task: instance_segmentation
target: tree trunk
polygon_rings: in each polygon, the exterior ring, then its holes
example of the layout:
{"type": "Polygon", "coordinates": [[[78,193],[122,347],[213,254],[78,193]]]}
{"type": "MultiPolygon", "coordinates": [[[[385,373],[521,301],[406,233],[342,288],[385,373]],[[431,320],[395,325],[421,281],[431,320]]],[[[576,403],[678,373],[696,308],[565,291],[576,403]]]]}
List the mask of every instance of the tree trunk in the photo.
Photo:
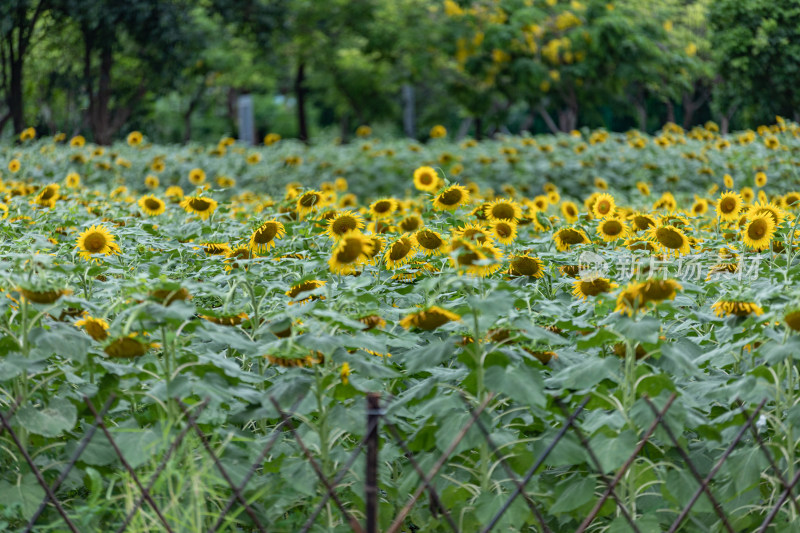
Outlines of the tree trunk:
{"type": "Polygon", "coordinates": [[[183,140],[184,144],[188,143],[191,139],[192,133],[192,116],[200,101],[205,91],[205,85],[207,78],[205,78],[193,95],[189,103],[187,110],[184,114],[184,136],[183,140]]]}
{"type": "Polygon", "coordinates": [[[306,89],[303,85],[305,78],[305,65],[302,61],[298,66],[294,84],[294,90],[296,99],[297,109],[298,136],[300,140],[307,143],[309,141],[309,137],[306,113],[305,102],[306,89]]]}
{"type": "Polygon", "coordinates": [[[647,131],[647,110],[645,105],[642,101],[637,101],[634,105],[636,110],[638,121],[638,127],[641,132],[646,133],[647,131]]]}
{"type": "Polygon", "coordinates": [[[673,102],[671,100],[667,100],[665,103],[667,108],[667,114],[666,121],[669,123],[675,123],[675,110],[673,102]]]}
{"type": "Polygon", "coordinates": [[[34,30],[39,19],[45,9],[50,8],[45,0],[40,0],[37,4],[31,18],[27,18],[27,4],[19,3],[16,9],[16,16],[6,34],[7,40],[2,47],[3,69],[7,62],[10,72],[9,79],[6,79],[6,71],[3,72],[3,81],[9,83],[6,87],[7,93],[7,102],[15,134],[19,134],[25,129],[23,99],[23,65],[34,30]],[[13,30],[16,26],[16,45],[15,47],[13,30]],[[9,48],[6,54],[5,45],[9,48]]]}
{"type": "Polygon", "coordinates": [[[530,131],[531,127],[535,124],[535,114],[529,112],[525,117],[522,122],[520,126],[520,133],[526,131],[530,131]]]}
{"type": "Polygon", "coordinates": [[[483,136],[483,121],[481,117],[475,117],[474,121],[475,123],[475,140],[480,141],[482,140],[483,136]]]}
{"type": "Polygon", "coordinates": [[[25,128],[23,104],[23,92],[22,87],[23,65],[21,60],[16,60],[12,58],[10,66],[9,95],[9,110],[15,134],[20,134],[25,128]]]}
{"type": "Polygon", "coordinates": [[[415,109],[415,94],[413,85],[407,83],[402,86],[403,119],[403,126],[405,135],[413,139],[416,138],[415,109]]]}
{"type": "Polygon", "coordinates": [[[0,117],[0,136],[1,136],[4,129],[11,117],[11,113],[7,112],[4,116],[0,117]]]}
{"type": "Polygon", "coordinates": [[[189,109],[184,113],[184,130],[183,143],[186,144],[190,141],[192,134],[192,121],[193,107],[190,105],[189,109]]]}
{"type": "Polygon", "coordinates": [[[340,118],[340,144],[344,145],[348,143],[349,141],[350,116],[348,112],[344,112],[340,118]]]}
{"type": "Polygon", "coordinates": [[[548,128],[550,129],[551,133],[556,134],[560,132],[558,126],[555,122],[552,117],[544,107],[540,105],[537,109],[538,112],[545,122],[548,128]]]}
{"type": "Polygon", "coordinates": [[[721,120],[720,130],[722,135],[727,135],[729,132],[730,122],[733,116],[738,109],[738,105],[733,105],[729,107],[725,114],[722,115],[721,120]]]}
{"type": "Polygon", "coordinates": [[[573,109],[569,108],[566,108],[559,111],[558,116],[559,123],[558,124],[558,130],[561,132],[569,132],[575,129],[577,121],[577,116],[573,109]]]}
{"type": "Polygon", "coordinates": [[[90,126],[96,144],[107,145],[111,144],[112,131],[109,105],[111,97],[111,71],[113,63],[113,57],[110,43],[103,43],[100,55],[100,70],[97,90],[95,91],[92,83],[91,70],[92,40],[88,40],[86,45],[84,71],[89,94],[89,112],[90,126]]]}
{"type": "Polygon", "coordinates": [[[702,87],[695,86],[694,92],[699,94],[696,100],[692,100],[693,93],[683,93],[682,98],[683,110],[684,108],[682,125],[684,129],[688,129],[691,126],[694,113],[707,101],[710,96],[710,90],[702,87]]]}

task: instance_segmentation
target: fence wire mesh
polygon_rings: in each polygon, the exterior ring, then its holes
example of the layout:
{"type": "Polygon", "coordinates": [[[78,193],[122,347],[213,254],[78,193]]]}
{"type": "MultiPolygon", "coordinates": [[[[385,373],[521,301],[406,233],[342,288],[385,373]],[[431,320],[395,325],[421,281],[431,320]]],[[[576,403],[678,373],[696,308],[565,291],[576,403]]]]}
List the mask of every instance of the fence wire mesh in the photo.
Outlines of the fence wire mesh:
{"type": "Polygon", "coordinates": [[[213,464],[229,495],[218,505],[214,522],[206,531],[239,530],[264,532],[277,530],[283,510],[277,513],[261,500],[257,480],[269,473],[276,446],[296,445],[316,475],[316,490],[310,495],[301,531],[308,532],[321,525],[321,516],[329,527],[333,518],[338,525],[359,533],[415,531],[414,518],[421,512],[441,519],[442,530],[466,531],[459,519],[461,507],[470,503],[443,496],[459,486],[457,473],[466,457],[477,454],[475,446],[463,446],[467,434],[478,435],[478,446],[488,454],[481,457],[495,466],[489,488],[498,503],[481,526],[482,532],[516,527],[520,530],[550,532],[566,530],[557,509],[543,505],[536,487],[543,477],[566,475],[561,461],[551,461],[553,452],[572,435],[587,457],[581,474],[591,488],[590,502],[582,504],[587,511],[573,531],[584,532],[616,522],[637,533],[648,523],[641,520],[650,488],[628,486],[632,469],[652,468],[672,476],[688,471],[694,486],[670,507],[656,510],[671,519],[668,532],[690,531],[698,527],[697,515],[716,515],[713,531],[738,531],[734,493],[731,497],[729,475],[721,476],[722,468],[745,440],[754,445],[769,466],[762,476],[777,480],[780,492],[772,505],[758,510],[763,519],[757,531],[777,530],[774,522],[783,508],[800,515],[795,488],[800,480],[800,474],[775,455],[770,443],[760,434],[757,423],[767,402],[766,398],[751,410],[741,401],[734,407],[745,421],[726,434],[732,437],[700,464],[688,451],[699,442],[677,431],[667,419],[676,399],[674,392],[659,405],[652,398],[642,398],[652,414],[649,424],[638,429],[634,445],[611,470],[604,462],[584,426],[596,413],[586,410],[591,398],[586,396],[571,410],[564,401],[554,399],[564,416],[555,426],[535,438],[553,435],[534,452],[520,456],[497,442],[491,406],[502,399],[488,392],[480,403],[460,393],[467,421],[438,454],[436,450],[412,451],[408,441],[415,436],[404,431],[401,418],[392,415],[391,397],[384,406],[378,394],[368,394],[363,432],[359,438],[351,438],[344,457],[331,472],[322,467],[318,446],[302,428],[309,422],[297,409],[304,397],[285,407],[274,397],[268,399],[279,416],[252,462],[232,475],[220,437],[203,429],[199,421],[209,404],[208,400],[190,405],[175,398],[179,418],[154,468],[133,465],[120,447],[108,414],[115,400],[112,395],[99,408],[88,396],[83,398],[93,423],[60,469],[43,469],[13,423],[18,401],[0,416],[0,434],[14,445],[45,494],[22,531],[37,531],[46,519],[50,530],[57,521],[73,532],[85,531],[76,521],[65,482],[98,437],[106,440],[129,477],[129,489],[135,494],[122,515],[106,524],[108,530],[127,531],[139,513],[146,513],[145,521],[153,530],[180,531],[173,522],[175,512],[154,489],[170,461],[192,435],[206,459],[213,464]],[[388,495],[381,483],[390,465],[412,470],[416,476],[402,501],[381,505],[388,495]],[[380,448],[394,446],[402,451],[400,464],[389,465],[381,457],[380,448]],[[502,522],[517,502],[514,517],[526,516],[518,524],[502,522]],[[361,486],[364,498],[352,498],[352,486],[361,486]],[[655,461],[656,452],[668,449],[668,460],[655,461]],[[350,497],[339,494],[346,485],[350,497]]]}

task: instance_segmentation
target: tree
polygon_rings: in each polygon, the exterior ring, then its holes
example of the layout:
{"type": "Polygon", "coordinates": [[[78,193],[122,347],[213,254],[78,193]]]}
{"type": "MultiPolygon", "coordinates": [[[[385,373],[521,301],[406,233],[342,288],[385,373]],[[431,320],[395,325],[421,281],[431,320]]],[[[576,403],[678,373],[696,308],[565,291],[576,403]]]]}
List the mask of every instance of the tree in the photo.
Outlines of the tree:
{"type": "Polygon", "coordinates": [[[3,90],[8,110],[6,114],[0,117],[0,133],[8,120],[12,121],[15,134],[19,134],[26,126],[24,121],[23,80],[24,65],[31,46],[31,41],[37,26],[43,15],[50,7],[50,0],[3,0],[0,4],[0,66],[3,90]]]}
{"type": "Polygon", "coordinates": [[[800,84],[800,0],[777,0],[753,2],[743,2],[739,0],[716,0],[710,7],[711,42],[718,74],[722,81],[713,94],[713,107],[721,114],[729,117],[737,109],[741,110],[746,121],[753,125],[771,122],[778,115],[800,119],[800,93],[797,89],[800,84]]]}
{"type": "Polygon", "coordinates": [[[191,39],[189,19],[189,4],[183,0],[133,0],[123,3],[112,0],[53,0],[58,2],[59,12],[64,19],[77,25],[83,41],[83,80],[88,101],[87,117],[95,142],[102,144],[109,144],[147,94],[162,91],[173,83],[172,71],[180,67],[187,57],[188,43],[191,39]]]}

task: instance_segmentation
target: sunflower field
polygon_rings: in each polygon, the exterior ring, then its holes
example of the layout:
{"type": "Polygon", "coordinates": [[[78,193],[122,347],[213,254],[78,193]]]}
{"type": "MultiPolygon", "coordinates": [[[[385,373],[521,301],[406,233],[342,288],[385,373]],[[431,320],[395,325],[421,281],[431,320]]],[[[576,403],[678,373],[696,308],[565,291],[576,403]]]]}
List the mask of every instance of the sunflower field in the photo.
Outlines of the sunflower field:
{"type": "MultiPolygon", "coordinates": [[[[296,429],[325,475],[333,477],[365,433],[365,394],[379,391],[386,413],[422,466],[430,467],[469,420],[468,406],[488,401],[482,420],[511,470],[521,477],[581,401],[590,398],[575,423],[586,436],[604,472],[598,472],[575,434],[562,438],[526,488],[551,531],[575,531],[605,488],[600,478],[621,468],[654,418],[646,400],[660,407],[676,395],[664,419],[704,477],[746,419],[741,410],[765,403],[755,424],[715,474],[711,488],[735,531],[755,531],[798,470],[800,318],[798,247],[800,207],[800,125],[779,118],[776,124],[721,137],[713,122],[686,132],[672,123],[656,135],[579,131],[557,136],[509,136],[487,141],[449,142],[443,127],[428,144],[375,138],[366,127],[353,144],[308,146],[270,134],[261,147],[243,146],[227,137],[214,146],[154,146],[138,131],[111,147],[93,146],[80,137],[39,137],[30,129],[16,145],[0,147],[0,265],[0,413],[15,412],[8,422],[19,442],[0,431],[0,527],[22,530],[46,495],[20,450],[26,449],[46,480],[52,483],[95,421],[83,398],[101,406],[113,396],[107,416],[112,434],[130,466],[143,478],[163,467],[150,492],[175,531],[203,531],[216,522],[231,492],[192,432],[163,465],[158,465],[179,430],[184,410],[208,402],[197,421],[231,477],[239,481],[281,419],[275,405],[294,408],[296,429]],[[758,441],[772,454],[773,470],[758,441]]],[[[68,516],[84,531],[116,530],[139,496],[128,469],[98,433],[55,493],[68,516]]],[[[676,444],[659,428],[623,476],[616,492],[643,531],[666,531],[698,486],[681,461],[676,444]]],[[[479,531],[515,489],[508,473],[473,426],[433,483],[461,531],[479,531]]],[[[326,492],[290,432],[284,432],[243,493],[270,531],[298,531],[326,492]]],[[[386,528],[420,482],[403,449],[389,439],[380,440],[379,501],[381,528],[386,528]]],[[[343,473],[337,496],[357,518],[364,515],[364,461],[361,457],[343,473]]],[[[401,531],[449,531],[436,507],[423,502],[412,507],[401,531]]],[[[703,495],[683,523],[682,531],[725,531],[712,503],[703,495]]],[[[520,498],[501,519],[496,531],[542,531],[539,521],[520,498]]],[[[611,500],[601,507],[590,531],[630,531],[611,500]]],[[[349,531],[341,511],[328,501],[311,531],[349,531]]],[[[769,531],[797,531],[797,505],[780,506],[769,531]]],[[[163,530],[147,505],[132,517],[129,531],[163,530]]],[[[251,518],[240,510],[226,515],[219,531],[251,531],[251,518]]],[[[51,504],[38,518],[36,531],[66,530],[51,504]]]]}

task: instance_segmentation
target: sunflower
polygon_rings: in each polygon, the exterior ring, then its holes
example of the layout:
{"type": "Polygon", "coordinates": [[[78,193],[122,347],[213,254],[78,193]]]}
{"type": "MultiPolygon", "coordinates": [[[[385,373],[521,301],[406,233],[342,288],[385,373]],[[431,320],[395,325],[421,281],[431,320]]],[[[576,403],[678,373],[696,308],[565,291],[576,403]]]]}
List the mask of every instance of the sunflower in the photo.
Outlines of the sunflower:
{"type": "Polygon", "coordinates": [[[776,226],[781,224],[787,215],[780,207],[770,202],[760,200],[756,204],[752,205],[747,212],[748,219],[768,214],[776,226]]]}
{"type": "Polygon", "coordinates": [[[296,208],[299,216],[302,218],[313,211],[322,207],[323,201],[323,197],[321,191],[310,190],[298,195],[296,203],[296,208]]]}
{"type": "Polygon", "coordinates": [[[423,229],[416,232],[413,237],[416,244],[425,255],[437,255],[443,253],[447,246],[447,244],[439,233],[435,231],[427,229],[423,229]]]}
{"type": "Polygon", "coordinates": [[[304,357],[280,357],[272,355],[267,355],[266,357],[269,362],[276,365],[289,368],[296,367],[311,367],[320,364],[324,362],[324,356],[320,351],[315,351],[304,357]]]}
{"type": "Polygon", "coordinates": [[[327,226],[326,232],[332,239],[336,240],[349,231],[356,230],[362,230],[365,226],[364,220],[358,215],[354,213],[346,211],[343,211],[336,214],[329,222],[327,226]]]}
{"type": "Polygon", "coordinates": [[[216,324],[226,326],[237,326],[249,318],[247,314],[243,312],[235,315],[231,314],[205,315],[200,315],[203,319],[216,324]]]}
{"type": "Polygon", "coordinates": [[[736,220],[743,205],[742,197],[737,192],[727,191],[720,195],[720,197],[716,205],[717,216],[723,221],[728,222],[736,220]]]}
{"type": "Polygon", "coordinates": [[[143,139],[143,135],[138,131],[132,131],[127,137],[127,143],[131,146],[137,146],[142,143],[143,139]]]}
{"type": "Polygon", "coordinates": [[[585,300],[590,296],[597,296],[597,295],[609,292],[618,286],[617,284],[610,282],[610,279],[598,277],[593,279],[588,280],[578,279],[573,282],[573,296],[580,297],[585,300]]]}
{"type": "Polygon", "coordinates": [[[475,275],[481,275],[483,271],[483,264],[488,260],[487,256],[480,252],[475,243],[469,241],[461,238],[455,238],[450,242],[449,252],[452,266],[461,272],[465,272],[475,275]]]}
{"type": "Polygon", "coordinates": [[[582,229],[570,227],[562,228],[555,232],[552,237],[557,247],[558,251],[567,251],[574,245],[587,244],[591,242],[588,237],[582,229]]]}
{"type": "Polygon", "coordinates": [[[796,191],[792,191],[785,194],[783,198],[783,205],[791,209],[795,208],[800,207],[800,192],[796,191]]]}
{"type": "Polygon", "coordinates": [[[445,127],[441,125],[434,125],[431,129],[429,134],[431,138],[442,138],[447,135],[447,131],[445,127]]]}
{"type": "Polygon", "coordinates": [[[36,135],[36,131],[34,127],[30,127],[23,130],[20,135],[20,141],[24,142],[27,141],[35,139],[36,135]]]}
{"type": "Polygon", "coordinates": [[[378,315],[372,314],[370,315],[363,316],[358,319],[358,321],[365,325],[365,330],[370,330],[376,328],[384,328],[386,325],[386,321],[378,315]]]}
{"type": "Polygon", "coordinates": [[[653,205],[653,210],[664,210],[668,212],[674,211],[677,207],[677,203],[673,195],[669,192],[665,192],[653,205]]]}
{"type": "Polygon", "coordinates": [[[56,302],[63,296],[72,294],[71,290],[62,288],[56,289],[52,289],[38,290],[21,287],[17,289],[21,295],[24,298],[31,302],[39,304],[51,304],[56,302]]]}
{"type": "Polygon", "coordinates": [[[481,243],[485,241],[487,238],[491,238],[491,233],[487,227],[479,223],[471,223],[473,224],[468,224],[453,231],[453,237],[460,238],[481,243]]]}
{"type": "Polygon", "coordinates": [[[575,223],[578,219],[579,213],[577,205],[571,201],[563,201],[560,208],[562,214],[566,220],[569,224],[575,223]]]}
{"type": "Polygon", "coordinates": [[[651,193],[650,188],[648,184],[642,181],[638,181],[636,184],[637,189],[641,195],[645,196],[649,196],[651,193]]]}
{"type": "Polygon", "coordinates": [[[768,178],[765,172],[761,171],[756,173],[754,181],[755,181],[755,185],[760,188],[765,186],[768,180],[768,178]]]}
{"type": "Polygon", "coordinates": [[[438,272],[438,268],[423,260],[414,259],[407,264],[404,270],[393,273],[391,279],[406,283],[412,283],[427,274],[438,272]]]}
{"type": "Polygon", "coordinates": [[[526,254],[511,256],[508,274],[515,277],[526,276],[533,278],[540,278],[544,276],[544,268],[542,260],[536,257],[526,254]]]}
{"type": "Polygon", "coordinates": [[[150,344],[141,340],[137,334],[132,333],[127,336],[117,337],[107,344],[104,348],[104,352],[111,358],[134,358],[144,355],[150,347],[150,344]]]}
{"type": "Polygon", "coordinates": [[[183,189],[179,186],[169,186],[165,192],[165,196],[169,199],[174,203],[180,202],[184,197],[184,193],[183,189]]]}
{"type": "Polygon", "coordinates": [[[648,228],[656,226],[656,221],[654,217],[646,213],[638,212],[628,215],[628,220],[632,221],[632,229],[636,232],[642,231],[646,231],[648,228]]]}
{"type": "Polygon", "coordinates": [[[433,198],[432,202],[434,210],[444,210],[453,211],[460,206],[468,203],[470,199],[470,194],[468,189],[463,186],[455,184],[446,188],[433,198]]]}
{"type": "Polygon", "coordinates": [[[455,321],[460,321],[460,316],[452,312],[436,306],[433,306],[425,310],[409,314],[401,320],[400,325],[407,330],[413,327],[429,331],[434,330],[443,325],[455,321]]]}
{"type": "Polygon", "coordinates": [[[34,203],[38,205],[50,208],[54,207],[56,202],[60,196],[59,192],[60,186],[57,184],[49,184],[41,189],[41,190],[34,200],[34,203]]]}
{"type": "Polygon", "coordinates": [[[441,181],[435,169],[429,166],[423,166],[416,169],[413,174],[413,182],[416,189],[426,192],[435,192],[439,187],[441,181]]]}
{"type": "Polygon", "coordinates": [[[340,198],[337,205],[341,208],[356,207],[358,203],[358,199],[356,195],[351,193],[349,193],[344,195],[340,198]]]}
{"type": "Polygon", "coordinates": [[[90,337],[97,341],[104,341],[108,336],[109,324],[104,319],[91,317],[86,313],[84,313],[83,318],[74,323],[75,326],[83,328],[90,337]]]}
{"type": "Polygon", "coordinates": [[[678,290],[684,289],[678,282],[668,279],[649,279],[639,285],[639,294],[644,303],[651,302],[660,302],[666,300],[671,300],[675,298],[678,290]]]}
{"type": "Polygon", "coordinates": [[[484,213],[486,217],[489,221],[502,220],[509,220],[517,222],[522,218],[522,209],[518,203],[509,198],[502,198],[490,202],[486,207],[484,213]]]}
{"type": "Polygon", "coordinates": [[[369,263],[374,264],[375,260],[384,252],[385,246],[385,240],[381,235],[365,235],[367,243],[371,248],[366,251],[366,258],[369,263]]]}
{"type": "Polygon", "coordinates": [[[402,220],[397,224],[400,229],[405,232],[414,232],[421,228],[424,224],[423,219],[417,214],[410,214],[402,220]]]}
{"type": "Polygon", "coordinates": [[[195,196],[193,197],[186,197],[180,202],[180,206],[188,213],[193,213],[198,215],[203,220],[207,220],[213,213],[216,209],[218,204],[214,199],[206,197],[195,196]]]}
{"type": "Polygon", "coordinates": [[[780,146],[780,142],[777,137],[776,138],[774,135],[770,135],[764,138],[764,145],[769,149],[773,150],[778,148],[780,146]]]}
{"type": "MultiPolygon", "coordinates": [[[[327,281],[319,280],[310,280],[294,285],[285,294],[293,299],[297,298],[300,294],[313,291],[325,285],[327,281]]],[[[297,300],[290,301],[290,305],[295,304],[301,304],[325,297],[317,296],[307,296],[307,297],[297,300]]]]}
{"type": "Polygon", "coordinates": [[[96,260],[98,255],[112,255],[120,252],[119,247],[115,242],[115,237],[105,227],[93,225],[79,235],[76,247],[80,250],[79,255],[85,260],[96,260]]]}
{"type": "Polygon", "coordinates": [[[712,305],[715,315],[719,317],[728,316],[737,316],[741,317],[753,314],[758,316],[764,313],[763,309],[757,304],[753,302],[748,302],[729,300],[720,300],[712,305]]]}
{"type": "Polygon", "coordinates": [[[709,205],[708,200],[701,198],[697,198],[692,206],[691,211],[693,215],[700,216],[704,215],[708,211],[709,205]]]}
{"type": "Polygon", "coordinates": [[[176,301],[182,301],[191,300],[192,296],[186,288],[172,284],[172,286],[163,286],[149,292],[148,296],[153,300],[165,306],[169,306],[176,301]]]}
{"type": "Polygon", "coordinates": [[[229,243],[215,243],[206,243],[202,245],[204,252],[208,255],[227,255],[231,250],[229,243]]]}
{"type": "Polygon", "coordinates": [[[607,193],[601,193],[596,198],[592,206],[592,215],[596,218],[603,218],[612,217],[616,211],[616,204],[613,196],[607,193]]]}
{"type": "Polygon", "coordinates": [[[342,274],[349,274],[356,271],[357,266],[371,259],[375,245],[371,237],[364,235],[359,231],[354,230],[347,233],[341,237],[332,251],[331,257],[328,262],[330,270],[335,273],[342,274]]]}
{"type": "Polygon", "coordinates": [[[268,220],[263,223],[256,229],[252,232],[250,239],[250,247],[257,252],[262,252],[268,250],[275,245],[275,239],[280,239],[286,234],[284,225],[276,220],[268,220]]]}
{"type": "Polygon", "coordinates": [[[155,189],[159,186],[160,182],[159,178],[152,174],[148,174],[144,180],[144,184],[146,188],[151,189],[155,189]]]}
{"type": "Polygon", "coordinates": [[[548,197],[544,195],[538,195],[530,202],[531,209],[537,211],[546,211],[550,203],[548,197]]]}
{"type": "Polygon", "coordinates": [[[21,168],[21,164],[19,160],[15,158],[11,160],[8,164],[8,170],[12,173],[17,173],[21,168]]]}
{"type": "Polygon", "coordinates": [[[646,303],[641,295],[641,288],[643,284],[634,280],[626,286],[619,294],[616,301],[615,312],[619,312],[622,314],[626,314],[631,316],[635,315],[637,311],[645,307],[646,303]]]}
{"type": "Polygon", "coordinates": [[[507,220],[499,220],[490,222],[491,235],[492,239],[506,245],[511,244],[517,236],[517,224],[507,220]]]}
{"type": "Polygon", "coordinates": [[[775,224],[771,217],[765,214],[750,219],[741,230],[742,239],[745,245],[756,250],[762,250],[768,247],[775,233],[775,224]]]}
{"type": "Polygon", "coordinates": [[[481,276],[487,276],[499,271],[502,267],[503,254],[501,250],[497,248],[493,242],[489,240],[476,245],[477,251],[485,257],[489,264],[484,263],[478,273],[481,276]]]}
{"type": "Polygon", "coordinates": [[[602,238],[604,242],[611,242],[621,238],[626,238],[629,229],[626,223],[621,219],[611,217],[607,217],[600,220],[598,224],[597,231],[598,235],[602,238]]]}
{"type": "Polygon", "coordinates": [[[66,175],[65,182],[66,187],[71,188],[78,188],[80,185],[81,179],[79,174],[75,172],[71,172],[66,175]]]}
{"type": "Polygon", "coordinates": [[[624,244],[627,249],[631,251],[644,250],[651,253],[656,251],[656,248],[653,243],[643,238],[637,237],[632,237],[625,240],[624,244]]]}
{"type": "Polygon", "coordinates": [[[740,193],[743,200],[745,204],[749,204],[754,200],[755,194],[751,187],[742,187],[740,193]]]}
{"type": "Polygon", "coordinates": [[[279,134],[275,133],[268,133],[264,138],[263,142],[267,146],[273,145],[281,140],[281,136],[279,134]]]}
{"type": "Polygon", "coordinates": [[[734,181],[731,175],[726,173],[723,177],[723,185],[728,189],[732,189],[734,186],[734,181]]]}
{"type": "Polygon", "coordinates": [[[800,309],[792,309],[784,314],[784,321],[789,328],[795,331],[800,331],[800,309]]]}
{"type": "Polygon", "coordinates": [[[671,225],[683,230],[683,229],[691,226],[689,219],[680,212],[672,212],[667,214],[660,216],[658,220],[657,226],[666,226],[671,225]]]}
{"type": "Polygon", "coordinates": [[[648,232],[649,239],[664,253],[677,255],[675,256],[684,255],[690,253],[690,241],[682,230],[673,225],[664,225],[666,226],[655,227],[651,228],[648,232]]]}
{"type": "Polygon", "coordinates": [[[194,186],[200,185],[204,183],[206,179],[206,175],[205,171],[199,168],[193,168],[189,173],[188,178],[191,184],[196,185],[194,186]]]}
{"type": "Polygon", "coordinates": [[[230,250],[225,255],[225,259],[226,265],[225,269],[229,271],[235,269],[242,267],[246,270],[248,270],[247,265],[240,265],[237,261],[246,260],[250,260],[255,257],[255,253],[252,247],[246,246],[238,246],[230,250]]]}
{"type": "Polygon", "coordinates": [[[416,244],[412,235],[404,234],[388,247],[384,255],[384,260],[388,268],[395,268],[404,264],[413,258],[416,252],[416,244]]]}
{"type": "Polygon", "coordinates": [[[450,258],[452,266],[461,273],[465,272],[469,274],[483,277],[491,274],[497,271],[501,268],[502,252],[494,246],[490,240],[487,240],[482,243],[476,243],[460,238],[454,238],[450,244],[450,258]]]}
{"type": "Polygon", "coordinates": [[[389,218],[399,209],[399,202],[393,198],[382,198],[373,202],[369,207],[369,211],[372,217],[377,220],[389,218]]]}
{"type": "Polygon", "coordinates": [[[149,216],[156,216],[165,212],[165,202],[162,200],[152,195],[141,196],[138,202],[138,204],[142,211],[149,216]]]}

